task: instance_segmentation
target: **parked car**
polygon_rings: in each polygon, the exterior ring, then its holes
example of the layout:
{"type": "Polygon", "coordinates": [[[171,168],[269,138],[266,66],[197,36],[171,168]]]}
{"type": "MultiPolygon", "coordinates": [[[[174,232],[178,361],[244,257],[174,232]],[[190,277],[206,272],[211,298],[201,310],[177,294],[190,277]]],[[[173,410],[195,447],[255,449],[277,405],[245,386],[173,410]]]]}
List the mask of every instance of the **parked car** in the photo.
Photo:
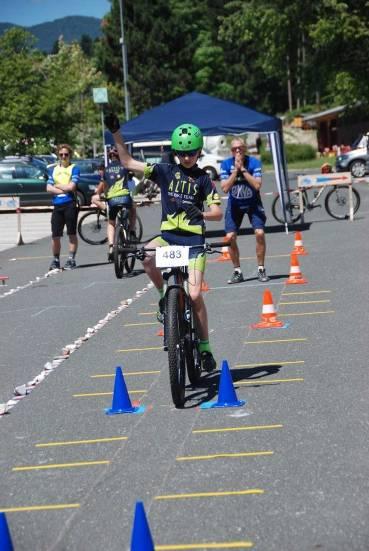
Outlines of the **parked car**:
{"type": "Polygon", "coordinates": [[[364,177],[369,171],[369,152],[368,135],[366,135],[357,140],[356,144],[352,150],[336,157],[336,171],[350,171],[353,177],[360,178],[364,177]]]}
{"type": "MultiPolygon", "coordinates": [[[[153,164],[161,161],[163,152],[167,153],[171,152],[171,141],[158,141],[156,142],[141,142],[132,144],[132,153],[133,157],[139,160],[153,164]]],[[[220,165],[223,157],[209,153],[204,149],[197,163],[199,167],[204,169],[209,175],[212,180],[218,179],[220,174],[220,165]]]]}
{"type": "MultiPolygon", "coordinates": [[[[48,169],[43,161],[26,156],[27,157],[10,157],[0,160],[0,196],[20,196],[20,206],[36,206],[51,205],[51,196],[46,190],[46,183],[48,176],[48,169]]],[[[99,180],[99,175],[81,175],[77,191],[77,199],[80,205],[89,204],[99,180]]]]}

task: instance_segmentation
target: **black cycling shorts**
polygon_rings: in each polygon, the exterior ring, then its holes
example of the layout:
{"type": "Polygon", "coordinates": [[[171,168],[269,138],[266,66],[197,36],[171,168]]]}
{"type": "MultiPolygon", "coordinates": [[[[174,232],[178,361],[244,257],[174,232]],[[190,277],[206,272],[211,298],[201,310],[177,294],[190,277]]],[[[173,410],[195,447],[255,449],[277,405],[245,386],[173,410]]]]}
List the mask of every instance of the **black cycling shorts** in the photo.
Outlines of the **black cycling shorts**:
{"type": "Polygon", "coordinates": [[[76,203],[74,201],[67,204],[54,206],[54,210],[51,217],[51,221],[52,237],[54,238],[63,236],[64,225],[66,225],[68,235],[76,235],[77,226],[78,210],[76,203]]]}
{"type": "Polygon", "coordinates": [[[120,196],[113,198],[109,199],[108,203],[109,205],[109,220],[114,222],[119,211],[122,207],[123,206],[127,208],[131,208],[133,203],[132,199],[130,195],[126,195],[124,196],[120,196]]]}

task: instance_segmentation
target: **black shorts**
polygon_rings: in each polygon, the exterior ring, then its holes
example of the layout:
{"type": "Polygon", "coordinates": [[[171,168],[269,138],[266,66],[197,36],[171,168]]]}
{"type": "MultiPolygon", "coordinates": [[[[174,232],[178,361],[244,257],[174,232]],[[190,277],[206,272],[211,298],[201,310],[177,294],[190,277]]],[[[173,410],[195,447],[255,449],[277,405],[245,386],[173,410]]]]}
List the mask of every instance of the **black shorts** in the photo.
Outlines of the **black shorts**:
{"type": "Polygon", "coordinates": [[[64,225],[66,225],[68,235],[76,235],[77,225],[78,209],[76,204],[74,201],[66,204],[54,206],[54,210],[51,217],[51,221],[52,237],[54,238],[58,237],[62,237],[63,233],[64,225]]]}
{"type": "Polygon", "coordinates": [[[122,206],[126,207],[127,208],[131,208],[133,203],[132,199],[130,195],[127,195],[123,196],[119,196],[108,200],[109,208],[109,220],[114,222],[116,218],[118,213],[122,208],[122,206]]]}

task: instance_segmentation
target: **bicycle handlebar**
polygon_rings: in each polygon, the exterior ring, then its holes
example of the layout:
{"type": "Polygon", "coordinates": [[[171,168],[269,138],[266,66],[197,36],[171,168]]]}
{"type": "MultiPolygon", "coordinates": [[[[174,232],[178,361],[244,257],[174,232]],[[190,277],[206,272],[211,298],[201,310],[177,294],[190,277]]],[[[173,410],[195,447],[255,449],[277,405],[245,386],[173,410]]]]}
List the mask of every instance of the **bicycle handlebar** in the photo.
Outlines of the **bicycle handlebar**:
{"type": "MultiPolygon", "coordinates": [[[[148,248],[144,246],[139,248],[130,246],[123,248],[123,251],[129,254],[135,255],[138,259],[143,260],[145,257],[147,252],[154,252],[159,247],[154,247],[148,248]]],[[[202,245],[197,245],[189,246],[189,248],[196,248],[203,247],[206,253],[212,254],[220,251],[214,250],[216,249],[230,245],[230,241],[222,241],[220,242],[210,242],[212,243],[207,242],[202,245]]]]}

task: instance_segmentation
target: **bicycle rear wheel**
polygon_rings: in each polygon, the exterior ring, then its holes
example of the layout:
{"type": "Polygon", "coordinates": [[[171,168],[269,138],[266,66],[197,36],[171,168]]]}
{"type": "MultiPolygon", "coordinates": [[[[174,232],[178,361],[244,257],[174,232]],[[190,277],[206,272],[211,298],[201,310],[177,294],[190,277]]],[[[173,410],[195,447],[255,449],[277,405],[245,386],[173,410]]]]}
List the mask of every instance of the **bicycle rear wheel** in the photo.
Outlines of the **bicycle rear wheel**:
{"type": "Polygon", "coordinates": [[[86,213],[80,217],[77,228],[78,233],[82,240],[89,244],[94,245],[98,245],[103,244],[107,242],[107,219],[105,215],[99,211],[93,211],[86,213]]]}
{"type": "MultiPolygon", "coordinates": [[[[337,186],[330,190],[327,194],[325,200],[325,207],[327,211],[330,216],[336,219],[349,219],[349,186],[337,186]]],[[[353,208],[355,214],[360,206],[360,196],[356,189],[352,188],[353,200],[353,208]]]]}
{"type": "MultiPolygon", "coordinates": [[[[289,195],[289,199],[286,203],[286,212],[290,214],[291,219],[291,223],[295,223],[299,220],[301,216],[299,202],[299,192],[295,191],[291,191],[289,195]]],[[[273,216],[279,223],[284,224],[284,220],[282,203],[278,194],[273,201],[272,206],[272,212],[273,216]]],[[[307,202],[306,195],[303,191],[303,207],[305,212],[307,202]]]]}
{"type": "Polygon", "coordinates": [[[113,252],[114,258],[114,264],[115,274],[118,279],[120,279],[123,277],[125,264],[126,264],[127,256],[123,249],[128,246],[128,242],[126,232],[126,230],[118,223],[115,229],[114,244],[113,252]]]}
{"type": "Polygon", "coordinates": [[[169,374],[171,392],[174,405],[178,408],[183,407],[185,399],[185,384],[186,380],[185,349],[184,343],[185,335],[184,304],[184,291],[176,287],[168,289],[166,297],[166,311],[165,324],[166,338],[168,350],[169,374]]]}

